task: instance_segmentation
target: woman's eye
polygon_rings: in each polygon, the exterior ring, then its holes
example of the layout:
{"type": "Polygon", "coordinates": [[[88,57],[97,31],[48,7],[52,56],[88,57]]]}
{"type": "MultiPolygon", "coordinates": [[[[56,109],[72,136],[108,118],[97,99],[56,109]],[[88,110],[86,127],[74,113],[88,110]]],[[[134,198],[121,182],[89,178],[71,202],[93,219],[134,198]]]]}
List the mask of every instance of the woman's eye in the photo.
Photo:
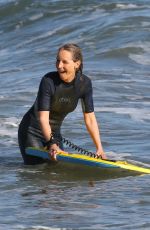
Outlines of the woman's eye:
{"type": "Polygon", "coordinates": [[[70,62],[66,60],[64,60],[56,59],[56,63],[59,64],[61,62],[64,64],[68,64],[70,62]]]}

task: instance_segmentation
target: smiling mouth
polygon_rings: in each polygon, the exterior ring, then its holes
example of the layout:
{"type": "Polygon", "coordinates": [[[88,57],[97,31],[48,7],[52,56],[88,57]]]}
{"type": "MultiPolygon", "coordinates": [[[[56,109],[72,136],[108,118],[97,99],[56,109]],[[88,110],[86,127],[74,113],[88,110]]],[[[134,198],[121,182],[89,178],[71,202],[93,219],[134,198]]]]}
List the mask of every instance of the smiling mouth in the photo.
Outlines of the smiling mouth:
{"type": "Polygon", "coordinates": [[[66,71],[64,70],[58,70],[59,73],[66,73],[66,71]]]}

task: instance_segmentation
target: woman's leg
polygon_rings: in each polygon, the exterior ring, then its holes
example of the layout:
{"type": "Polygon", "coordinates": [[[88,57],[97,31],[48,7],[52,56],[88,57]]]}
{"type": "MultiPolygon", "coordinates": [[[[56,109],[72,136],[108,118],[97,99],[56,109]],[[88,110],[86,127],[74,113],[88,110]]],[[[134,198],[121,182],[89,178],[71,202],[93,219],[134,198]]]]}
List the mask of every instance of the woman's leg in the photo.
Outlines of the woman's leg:
{"type": "Polygon", "coordinates": [[[26,154],[26,148],[29,147],[43,147],[43,144],[40,138],[33,135],[28,132],[28,126],[24,125],[25,124],[20,124],[18,132],[18,140],[20,149],[24,162],[25,165],[31,165],[40,164],[45,162],[45,160],[39,157],[33,156],[29,156],[31,155],[26,154]]]}

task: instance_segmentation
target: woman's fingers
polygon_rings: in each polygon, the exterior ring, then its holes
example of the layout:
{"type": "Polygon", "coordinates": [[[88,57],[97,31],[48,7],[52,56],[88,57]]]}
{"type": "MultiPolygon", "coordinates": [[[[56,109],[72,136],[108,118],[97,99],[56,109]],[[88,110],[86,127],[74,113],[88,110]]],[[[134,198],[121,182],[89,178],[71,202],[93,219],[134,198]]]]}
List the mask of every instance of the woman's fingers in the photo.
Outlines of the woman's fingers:
{"type": "Polygon", "coordinates": [[[106,158],[107,160],[106,154],[103,152],[97,152],[96,154],[96,158],[100,158],[105,160],[106,158]]]}
{"type": "Polygon", "coordinates": [[[51,161],[52,160],[53,161],[57,161],[57,150],[53,149],[50,149],[49,153],[51,161]]]}

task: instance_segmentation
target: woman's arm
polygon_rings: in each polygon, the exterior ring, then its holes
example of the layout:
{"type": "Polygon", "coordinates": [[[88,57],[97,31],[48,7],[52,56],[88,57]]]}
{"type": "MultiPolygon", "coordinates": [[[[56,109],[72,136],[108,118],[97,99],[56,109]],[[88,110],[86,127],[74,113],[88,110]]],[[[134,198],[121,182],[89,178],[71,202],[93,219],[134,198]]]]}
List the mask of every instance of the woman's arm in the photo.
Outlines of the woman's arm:
{"type": "Polygon", "coordinates": [[[88,131],[91,136],[93,141],[95,145],[97,150],[96,154],[97,156],[101,156],[104,159],[106,159],[106,156],[103,150],[102,144],[101,143],[100,134],[97,122],[95,115],[95,113],[93,112],[89,113],[84,113],[84,120],[88,131]]]}
{"type": "Polygon", "coordinates": [[[39,113],[39,119],[41,128],[43,135],[45,138],[46,142],[48,142],[50,140],[52,132],[49,122],[49,113],[51,112],[47,111],[41,111],[37,112],[39,113]]]}
{"type": "MultiPolygon", "coordinates": [[[[41,111],[37,112],[39,113],[39,119],[41,128],[43,135],[45,138],[46,142],[50,141],[50,140],[52,136],[52,132],[51,127],[49,123],[49,118],[50,112],[48,111],[41,111]]],[[[50,144],[49,151],[49,152],[51,160],[52,160],[56,161],[57,159],[56,158],[57,152],[62,151],[60,152],[65,152],[61,150],[57,144],[52,144],[51,146],[50,144]]]]}

